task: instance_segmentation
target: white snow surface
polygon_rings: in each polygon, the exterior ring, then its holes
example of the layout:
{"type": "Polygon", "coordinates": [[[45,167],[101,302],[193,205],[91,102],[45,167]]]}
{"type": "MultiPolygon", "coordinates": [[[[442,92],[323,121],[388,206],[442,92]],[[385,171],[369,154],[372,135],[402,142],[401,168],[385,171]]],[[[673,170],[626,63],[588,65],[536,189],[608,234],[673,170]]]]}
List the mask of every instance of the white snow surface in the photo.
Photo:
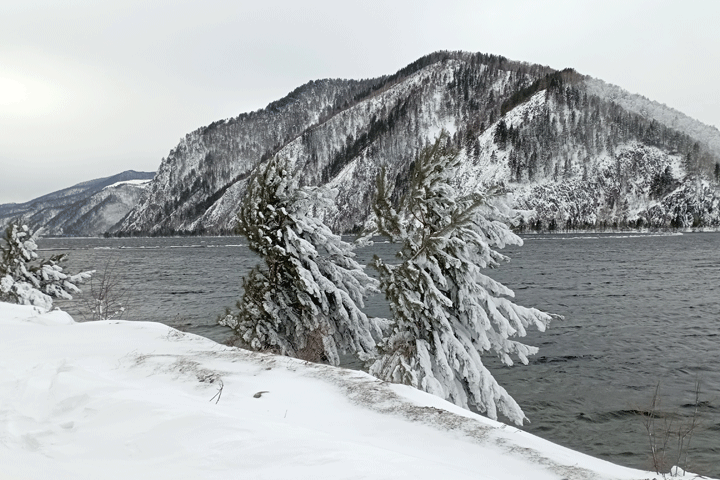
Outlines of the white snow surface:
{"type": "Polygon", "coordinates": [[[129,185],[143,188],[147,188],[152,180],[148,179],[146,180],[129,180],[117,182],[107,186],[103,189],[110,189],[115,188],[119,186],[125,185],[129,185]]]}
{"type": "Polygon", "coordinates": [[[561,447],[517,429],[471,413],[441,399],[406,386],[384,383],[364,373],[233,348],[153,322],[104,321],[79,324],[61,310],[43,313],[32,307],[0,303],[0,480],[13,479],[244,479],[514,479],[649,479],[655,474],[618,466],[561,447]]]}

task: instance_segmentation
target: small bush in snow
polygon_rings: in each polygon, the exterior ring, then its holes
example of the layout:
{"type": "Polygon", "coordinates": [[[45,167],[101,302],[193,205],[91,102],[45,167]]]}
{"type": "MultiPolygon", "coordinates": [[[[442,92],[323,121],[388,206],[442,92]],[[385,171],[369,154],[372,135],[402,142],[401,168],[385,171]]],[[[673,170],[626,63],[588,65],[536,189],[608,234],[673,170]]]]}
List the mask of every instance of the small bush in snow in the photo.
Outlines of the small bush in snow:
{"type": "Polygon", "coordinates": [[[76,284],[90,278],[93,272],[89,271],[73,275],[64,273],[61,263],[66,259],[67,255],[56,255],[47,260],[38,258],[36,240],[40,231],[32,232],[27,226],[12,222],[6,229],[0,248],[0,301],[28,305],[33,305],[49,311],[52,307],[52,298],[72,299],[72,294],[81,292],[76,284]]]}
{"type": "Polygon", "coordinates": [[[118,260],[112,261],[108,260],[103,268],[93,276],[84,291],[82,302],[84,308],[83,315],[87,321],[101,320],[120,319],[127,313],[130,296],[128,289],[124,285],[119,273],[118,260]]]}

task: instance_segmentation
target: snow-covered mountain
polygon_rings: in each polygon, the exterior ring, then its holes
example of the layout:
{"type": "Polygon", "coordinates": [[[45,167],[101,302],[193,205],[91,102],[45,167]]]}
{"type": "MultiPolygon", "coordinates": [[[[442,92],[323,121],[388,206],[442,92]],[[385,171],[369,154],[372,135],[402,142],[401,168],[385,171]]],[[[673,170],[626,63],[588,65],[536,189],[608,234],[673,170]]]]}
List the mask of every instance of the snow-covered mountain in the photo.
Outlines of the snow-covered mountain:
{"type": "Polygon", "coordinates": [[[142,200],[149,182],[154,176],[154,172],[143,172],[127,171],[113,176],[84,182],[65,189],[54,192],[21,204],[12,203],[0,205],[0,226],[4,226],[15,219],[20,219],[36,228],[41,227],[44,235],[59,235],[92,236],[102,234],[108,231],[142,200]]]}
{"type": "Polygon", "coordinates": [[[295,158],[305,184],[328,184],[338,189],[339,213],[328,220],[338,232],[360,229],[369,214],[376,176],[383,165],[401,192],[406,184],[409,170],[418,150],[431,143],[443,129],[448,131],[465,164],[456,181],[467,191],[497,186],[512,194],[515,207],[530,211],[519,229],[610,228],[720,226],[720,195],[717,182],[720,171],[720,132],[669,108],[568,69],[560,71],[490,55],[459,52],[433,52],[392,75],[368,80],[314,80],[264,109],[217,122],[186,135],[162,162],[146,196],[117,227],[118,234],[222,233],[232,230],[239,201],[251,172],[259,163],[276,154],[295,158]]]}

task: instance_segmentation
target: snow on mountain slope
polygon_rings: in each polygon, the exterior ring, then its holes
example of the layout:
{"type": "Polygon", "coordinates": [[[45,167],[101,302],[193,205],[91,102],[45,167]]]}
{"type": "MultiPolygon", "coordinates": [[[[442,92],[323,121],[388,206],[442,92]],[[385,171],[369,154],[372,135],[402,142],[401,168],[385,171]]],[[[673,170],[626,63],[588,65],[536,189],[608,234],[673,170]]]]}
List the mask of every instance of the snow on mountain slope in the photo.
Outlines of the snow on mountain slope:
{"type": "Polygon", "coordinates": [[[135,180],[128,180],[117,182],[104,188],[108,189],[109,188],[114,188],[123,185],[146,186],[150,183],[151,179],[137,179],[135,180]]]}
{"type": "Polygon", "coordinates": [[[105,321],[77,324],[61,310],[42,314],[30,307],[0,304],[0,480],[52,478],[57,480],[108,479],[216,479],[237,478],[268,479],[361,479],[509,479],[649,479],[655,474],[625,468],[561,447],[517,429],[477,415],[411,387],[383,383],[364,373],[232,348],[152,322],[105,321]]]}
{"type": "Polygon", "coordinates": [[[716,228],[720,223],[717,207],[720,201],[717,185],[690,175],[687,169],[687,160],[675,149],[666,145],[653,146],[628,134],[625,139],[602,132],[603,115],[588,114],[575,106],[564,104],[544,90],[531,97],[528,101],[509,111],[479,136],[475,150],[480,153],[474,157],[466,147],[459,154],[467,158],[457,177],[458,183],[466,193],[499,187],[513,194],[515,209],[533,211],[520,229],[554,230],[588,228],[677,228],[702,225],[716,228]],[[507,134],[515,138],[503,140],[499,134],[501,121],[507,134]]]}
{"type": "Polygon", "coordinates": [[[713,207],[719,200],[720,149],[716,148],[716,131],[667,108],[573,72],[511,61],[498,56],[457,52],[437,52],[422,58],[392,76],[360,81],[326,80],[310,83],[264,109],[210,125],[187,135],[162,163],[146,197],[119,225],[118,234],[226,233],[233,230],[236,210],[250,176],[257,165],[275,154],[295,158],[304,184],[327,184],[338,190],[338,214],[328,219],[333,229],[342,232],[360,230],[369,216],[376,176],[384,166],[399,195],[407,185],[410,169],[417,153],[445,130],[451,134],[451,143],[467,163],[458,179],[468,191],[493,186],[515,193],[516,207],[536,211],[520,229],[603,228],[720,228],[720,212],[713,207]]]}
{"type": "Polygon", "coordinates": [[[42,228],[45,235],[66,235],[87,236],[98,235],[108,231],[140,202],[154,173],[129,171],[114,176],[88,181],[38,198],[22,204],[12,204],[0,205],[0,228],[18,218],[36,228],[42,228]]]}
{"type": "Polygon", "coordinates": [[[458,153],[466,158],[457,174],[457,183],[464,194],[469,194],[475,191],[482,191],[495,186],[505,186],[512,181],[512,174],[510,164],[510,150],[500,148],[494,140],[497,127],[502,119],[507,127],[520,128],[523,122],[533,119],[545,112],[546,104],[546,96],[544,90],[532,96],[528,101],[513,109],[496,122],[490,125],[477,139],[477,149],[481,154],[476,156],[470,155],[467,148],[458,153]]]}
{"type": "MultiPolygon", "coordinates": [[[[245,188],[238,185],[246,179],[259,162],[275,154],[298,157],[305,184],[328,183],[351,161],[370,162],[356,170],[365,172],[368,179],[373,178],[380,164],[386,164],[392,173],[402,175],[417,151],[442,129],[456,131],[460,120],[449,114],[462,107],[456,97],[461,87],[447,87],[462,77],[466,90],[478,87],[471,95],[478,96],[471,108],[481,110],[499,106],[500,99],[484,98],[485,90],[503,92],[509,81],[526,82],[546,71],[545,67],[515,65],[500,57],[477,54],[452,54],[441,52],[423,58],[392,76],[358,82],[346,80],[324,80],[301,88],[302,92],[289,95],[301,99],[294,102],[281,100],[285,107],[278,109],[271,104],[264,110],[188,134],[162,164],[152,185],[150,196],[123,221],[120,233],[136,232],[154,234],[195,231],[222,232],[232,229],[238,200],[245,188]],[[513,66],[515,76],[499,67],[505,63],[513,66]],[[303,110],[293,110],[299,102],[303,110]],[[268,131],[268,122],[274,126],[268,131]]],[[[335,229],[344,230],[356,227],[369,212],[368,200],[372,194],[372,181],[341,186],[339,199],[346,215],[335,220],[335,229]],[[364,201],[360,204],[349,204],[347,194],[359,195],[364,201]]]]}
{"type": "Polygon", "coordinates": [[[131,211],[141,200],[145,196],[149,180],[137,181],[120,182],[104,188],[99,192],[93,195],[81,206],[77,209],[72,222],[66,222],[62,229],[62,233],[68,235],[97,235],[107,232],[131,211]]]}
{"type": "Polygon", "coordinates": [[[284,98],[270,104],[265,109],[215,123],[186,135],[162,162],[150,187],[147,199],[135,208],[123,222],[120,232],[171,233],[177,231],[192,231],[206,211],[211,223],[203,226],[216,232],[231,229],[238,198],[231,197],[228,208],[208,210],[226,193],[230,195],[237,190],[233,185],[247,178],[258,163],[314,125],[339,111],[356,96],[373,87],[378,80],[356,81],[334,80],[320,80],[303,85],[284,98]]]}
{"type": "Polygon", "coordinates": [[[613,101],[629,111],[637,113],[644,117],[653,119],[676,130],[680,131],[708,145],[715,154],[720,156],[720,131],[715,127],[704,124],[678,111],[640,95],[632,94],[621,88],[598,79],[587,77],[584,82],[589,93],[613,101]]]}

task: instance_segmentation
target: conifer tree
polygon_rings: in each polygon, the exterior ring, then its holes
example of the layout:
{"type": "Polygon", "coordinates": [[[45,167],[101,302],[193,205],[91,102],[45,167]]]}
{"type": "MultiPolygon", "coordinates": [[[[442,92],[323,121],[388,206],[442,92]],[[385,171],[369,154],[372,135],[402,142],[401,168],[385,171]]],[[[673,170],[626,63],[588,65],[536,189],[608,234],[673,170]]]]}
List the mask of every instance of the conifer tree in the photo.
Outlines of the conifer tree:
{"type": "Polygon", "coordinates": [[[237,305],[240,311],[227,313],[219,322],[234,329],[242,344],[256,350],[265,350],[318,362],[339,364],[339,352],[357,353],[362,357],[373,354],[376,342],[382,335],[378,326],[361,311],[364,299],[371,291],[377,291],[377,281],[368,276],[354,259],[353,246],[331,231],[321,220],[322,213],[335,208],[334,199],[336,191],[321,187],[299,187],[291,170],[294,165],[288,160],[273,158],[250,179],[238,216],[237,232],[247,237],[250,249],[262,257],[262,263],[254,268],[243,280],[244,293],[237,305]]]}
{"type": "Polygon", "coordinates": [[[376,256],[372,263],[380,274],[380,287],[388,299],[393,318],[390,334],[379,345],[379,355],[370,368],[370,373],[386,381],[408,384],[446,399],[465,408],[473,407],[495,419],[498,413],[521,425],[525,417],[520,407],[484,366],[480,356],[485,353],[497,355],[505,365],[513,365],[512,355],[527,365],[527,357],[536,353],[537,348],[523,344],[513,338],[525,336],[527,328],[533,326],[543,332],[552,316],[535,309],[518,306],[510,300],[514,295],[512,291],[483,273],[482,269],[495,267],[508,258],[494,250],[509,244],[521,244],[522,240],[509,230],[499,209],[490,205],[486,196],[478,194],[461,196],[450,181],[459,162],[457,155],[446,146],[446,136],[444,132],[434,145],[422,151],[415,163],[409,189],[400,202],[400,213],[393,208],[384,170],[378,177],[374,208],[379,232],[402,246],[398,254],[399,264],[388,263],[376,256]]]}
{"type": "Polygon", "coordinates": [[[7,226],[0,247],[0,301],[37,306],[47,310],[52,309],[52,298],[72,299],[72,294],[81,292],[77,285],[90,278],[93,271],[82,272],[74,275],[64,273],[61,264],[66,260],[67,255],[56,255],[48,259],[40,259],[36,252],[37,246],[36,241],[41,231],[31,231],[28,226],[17,223],[12,223],[7,226]]]}

